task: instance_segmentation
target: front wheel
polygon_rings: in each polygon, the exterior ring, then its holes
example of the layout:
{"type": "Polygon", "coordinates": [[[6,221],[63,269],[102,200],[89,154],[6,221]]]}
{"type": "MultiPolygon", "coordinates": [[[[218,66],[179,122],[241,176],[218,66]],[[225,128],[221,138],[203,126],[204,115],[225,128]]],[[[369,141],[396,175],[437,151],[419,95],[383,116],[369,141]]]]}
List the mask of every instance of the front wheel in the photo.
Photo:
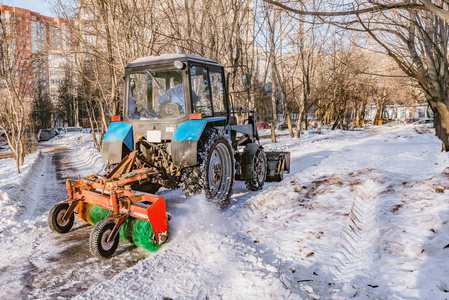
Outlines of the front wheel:
{"type": "Polygon", "coordinates": [[[118,246],[119,240],[119,233],[113,240],[109,242],[107,241],[115,225],[114,221],[108,220],[103,220],[96,224],[92,232],[91,233],[89,241],[89,245],[91,253],[99,258],[108,258],[112,256],[115,252],[118,246]]]}
{"type": "Polygon", "coordinates": [[[50,229],[55,232],[60,233],[65,233],[69,231],[72,227],[74,222],[74,216],[73,212],[66,220],[63,220],[63,216],[64,216],[69,207],[69,203],[59,203],[54,206],[53,206],[48,215],[48,224],[50,229]]]}
{"type": "MultiPolygon", "coordinates": [[[[264,185],[266,179],[267,171],[267,159],[265,153],[260,146],[254,153],[249,153],[248,158],[249,162],[244,162],[245,168],[247,172],[245,181],[247,189],[251,191],[258,191],[262,189],[264,185]]],[[[245,152],[243,157],[246,158],[245,152]]]]}

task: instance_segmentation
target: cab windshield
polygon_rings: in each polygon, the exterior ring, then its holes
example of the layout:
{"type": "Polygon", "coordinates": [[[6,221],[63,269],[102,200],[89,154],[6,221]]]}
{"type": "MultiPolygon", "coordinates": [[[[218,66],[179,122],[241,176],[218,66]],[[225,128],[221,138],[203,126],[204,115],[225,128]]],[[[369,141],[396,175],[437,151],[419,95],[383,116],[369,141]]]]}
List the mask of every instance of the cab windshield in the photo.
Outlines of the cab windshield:
{"type": "Polygon", "coordinates": [[[129,87],[128,91],[128,115],[130,119],[145,120],[173,119],[182,117],[186,115],[186,109],[182,76],[181,71],[179,70],[152,72],[148,70],[136,72],[130,74],[128,82],[129,87]]]}

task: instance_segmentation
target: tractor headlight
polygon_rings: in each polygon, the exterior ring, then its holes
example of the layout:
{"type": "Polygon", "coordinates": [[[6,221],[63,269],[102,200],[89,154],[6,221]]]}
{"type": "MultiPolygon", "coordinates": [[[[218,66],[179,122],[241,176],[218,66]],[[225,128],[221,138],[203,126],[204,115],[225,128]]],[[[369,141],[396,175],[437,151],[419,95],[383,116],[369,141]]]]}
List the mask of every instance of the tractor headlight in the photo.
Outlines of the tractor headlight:
{"type": "Polygon", "coordinates": [[[186,67],[184,63],[178,60],[176,60],[175,62],[174,60],[174,65],[176,69],[182,70],[186,67]]]}

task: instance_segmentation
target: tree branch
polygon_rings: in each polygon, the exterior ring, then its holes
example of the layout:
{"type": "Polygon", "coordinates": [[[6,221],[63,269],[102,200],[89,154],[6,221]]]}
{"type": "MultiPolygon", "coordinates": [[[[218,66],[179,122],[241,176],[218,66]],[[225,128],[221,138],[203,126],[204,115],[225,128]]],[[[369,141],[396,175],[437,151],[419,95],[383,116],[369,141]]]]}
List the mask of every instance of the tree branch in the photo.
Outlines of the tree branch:
{"type": "MultiPolygon", "coordinates": [[[[318,12],[320,11],[311,12],[303,10],[298,10],[283,4],[277,1],[273,0],[262,0],[267,3],[272,4],[285,10],[298,14],[302,15],[315,16],[326,17],[339,16],[360,15],[368,13],[375,12],[390,10],[395,9],[417,9],[421,10],[432,11],[425,5],[410,3],[383,4],[373,4],[373,6],[364,9],[352,10],[336,12],[318,12]]],[[[422,3],[426,2],[426,0],[421,0],[422,3]]]]}
{"type": "Polygon", "coordinates": [[[426,8],[426,9],[434,14],[438,17],[442,19],[445,23],[449,23],[449,15],[448,11],[445,10],[432,3],[428,0],[420,0],[420,1],[426,8]]]}

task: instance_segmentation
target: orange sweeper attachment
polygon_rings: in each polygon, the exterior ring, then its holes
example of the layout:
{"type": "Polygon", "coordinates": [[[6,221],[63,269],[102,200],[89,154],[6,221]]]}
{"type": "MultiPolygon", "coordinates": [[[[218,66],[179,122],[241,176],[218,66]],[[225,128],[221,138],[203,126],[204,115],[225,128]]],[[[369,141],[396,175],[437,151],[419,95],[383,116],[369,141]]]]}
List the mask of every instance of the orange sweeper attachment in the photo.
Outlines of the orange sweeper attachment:
{"type": "Polygon", "coordinates": [[[49,228],[58,233],[66,233],[73,227],[75,212],[81,220],[95,226],[90,236],[89,246],[92,253],[101,258],[107,258],[113,255],[117,248],[119,241],[119,236],[123,240],[134,244],[149,251],[156,251],[169,238],[168,225],[168,216],[166,210],[166,205],[163,197],[144,193],[137,193],[131,189],[131,185],[144,181],[151,177],[157,176],[154,171],[148,168],[136,168],[139,164],[139,154],[136,150],[128,155],[111,171],[104,176],[92,175],[74,182],[67,180],[66,185],[69,198],[65,201],[57,204],[50,210],[48,218],[49,228]]]}

